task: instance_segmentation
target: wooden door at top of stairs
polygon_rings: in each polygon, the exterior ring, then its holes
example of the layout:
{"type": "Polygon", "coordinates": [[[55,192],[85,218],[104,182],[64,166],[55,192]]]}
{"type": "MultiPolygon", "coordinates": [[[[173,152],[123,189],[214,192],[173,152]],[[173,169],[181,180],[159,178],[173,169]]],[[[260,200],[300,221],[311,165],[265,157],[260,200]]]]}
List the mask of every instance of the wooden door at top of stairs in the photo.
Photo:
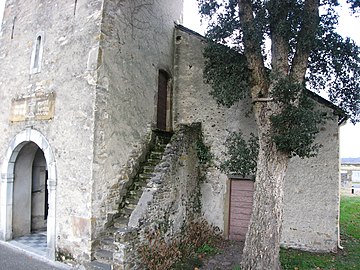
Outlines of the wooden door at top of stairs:
{"type": "Polygon", "coordinates": [[[159,72],[158,83],[158,90],[157,111],[157,129],[165,131],[167,126],[167,108],[168,84],[169,78],[168,74],[164,71],[160,70],[159,72]]]}

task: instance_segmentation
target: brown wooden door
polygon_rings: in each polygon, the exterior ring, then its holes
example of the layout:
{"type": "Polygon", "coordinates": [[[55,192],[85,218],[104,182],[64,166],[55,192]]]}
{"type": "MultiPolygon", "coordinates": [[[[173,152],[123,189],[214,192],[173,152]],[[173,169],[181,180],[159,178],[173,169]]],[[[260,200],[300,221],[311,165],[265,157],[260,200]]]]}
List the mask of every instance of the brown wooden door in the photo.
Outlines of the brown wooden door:
{"type": "Polygon", "coordinates": [[[161,130],[166,130],[166,124],[167,120],[166,116],[167,112],[167,98],[168,78],[169,80],[168,74],[164,71],[159,70],[158,87],[158,91],[157,112],[157,128],[161,130]]]}
{"type": "Polygon", "coordinates": [[[254,182],[251,180],[239,180],[231,179],[230,186],[230,200],[229,223],[229,240],[245,240],[246,235],[250,221],[252,210],[253,202],[254,182]]]}

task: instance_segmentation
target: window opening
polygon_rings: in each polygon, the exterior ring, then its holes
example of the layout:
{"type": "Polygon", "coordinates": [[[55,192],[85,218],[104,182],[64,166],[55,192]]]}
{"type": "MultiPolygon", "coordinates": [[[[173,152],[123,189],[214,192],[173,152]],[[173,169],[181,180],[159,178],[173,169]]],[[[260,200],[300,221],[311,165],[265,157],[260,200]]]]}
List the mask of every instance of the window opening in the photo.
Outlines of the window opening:
{"type": "Polygon", "coordinates": [[[34,64],[33,68],[36,68],[37,69],[39,65],[39,56],[40,50],[41,40],[41,36],[38,36],[36,41],[35,50],[35,57],[34,64]]]}
{"type": "Polygon", "coordinates": [[[77,1],[78,0],[75,0],[74,5],[74,17],[76,15],[77,1]]]}
{"type": "Polygon", "coordinates": [[[41,32],[37,34],[36,39],[34,42],[33,49],[31,57],[31,59],[30,74],[39,73],[41,70],[41,65],[43,49],[44,39],[44,34],[45,33],[41,32]]]}
{"type": "Polygon", "coordinates": [[[14,35],[14,31],[15,25],[16,15],[13,19],[13,21],[11,33],[11,39],[13,39],[14,35]]]}

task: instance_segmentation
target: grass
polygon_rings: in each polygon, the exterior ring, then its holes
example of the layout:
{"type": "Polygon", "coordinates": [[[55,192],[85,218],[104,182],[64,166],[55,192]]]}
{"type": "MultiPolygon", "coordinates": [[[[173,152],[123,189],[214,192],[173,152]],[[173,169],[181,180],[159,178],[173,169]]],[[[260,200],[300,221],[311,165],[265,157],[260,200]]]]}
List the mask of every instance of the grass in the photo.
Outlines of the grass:
{"type": "Polygon", "coordinates": [[[210,245],[206,243],[204,244],[200,247],[197,249],[196,253],[203,255],[214,255],[220,252],[215,246],[210,245]]]}
{"type": "Polygon", "coordinates": [[[303,252],[294,250],[282,250],[280,256],[282,266],[284,270],[347,270],[360,269],[360,197],[342,197],[341,202],[340,227],[341,231],[341,243],[344,249],[336,254],[319,254],[307,252],[303,252]]]}

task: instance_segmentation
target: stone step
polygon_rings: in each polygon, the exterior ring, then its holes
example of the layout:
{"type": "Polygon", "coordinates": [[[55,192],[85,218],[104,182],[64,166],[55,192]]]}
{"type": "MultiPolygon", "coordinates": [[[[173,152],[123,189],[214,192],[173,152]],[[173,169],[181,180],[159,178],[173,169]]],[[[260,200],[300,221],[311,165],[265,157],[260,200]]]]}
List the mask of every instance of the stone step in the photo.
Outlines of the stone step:
{"type": "Polygon", "coordinates": [[[155,165],[148,164],[144,166],[143,169],[143,173],[152,173],[154,171],[155,165]]]}
{"type": "Polygon", "coordinates": [[[156,136],[155,140],[155,144],[165,144],[165,145],[169,143],[171,139],[172,135],[171,133],[158,133],[156,136]]]}
{"type": "Polygon", "coordinates": [[[128,204],[123,208],[133,210],[136,208],[137,204],[128,204]]]}
{"type": "Polygon", "coordinates": [[[94,256],[96,259],[98,261],[111,264],[113,260],[113,252],[108,250],[102,249],[98,249],[97,251],[96,249],[94,256]]]}
{"type": "Polygon", "coordinates": [[[130,197],[126,199],[126,205],[137,205],[137,204],[139,200],[140,196],[138,197],[131,197],[130,199],[130,197]]]}
{"type": "MultiPolygon", "coordinates": [[[[138,181],[134,183],[134,187],[137,191],[138,190],[142,188],[147,186],[147,181],[143,180],[142,181],[138,181]]],[[[148,179],[150,178],[146,178],[144,179],[148,179]]]]}
{"type": "Polygon", "coordinates": [[[143,182],[145,179],[149,179],[153,177],[154,176],[156,175],[153,173],[140,173],[139,176],[139,180],[140,178],[143,182]]]}
{"type": "Polygon", "coordinates": [[[123,215],[130,216],[134,209],[133,209],[130,207],[127,206],[125,207],[122,209],[121,208],[121,212],[123,215]]]}
{"type": "Polygon", "coordinates": [[[124,218],[122,217],[117,220],[119,221],[115,221],[114,224],[114,228],[116,228],[116,232],[115,230],[116,233],[119,229],[122,229],[127,228],[129,221],[129,219],[128,218],[124,218]]]}
{"type": "Polygon", "coordinates": [[[136,185],[135,187],[134,185],[134,191],[138,191],[139,192],[134,195],[131,196],[134,198],[139,198],[143,192],[143,190],[146,188],[140,185],[136,185]]]}
{"type": "Polygon", "coordinates": [[[106,230],[107,228],[111,228],[114,224],[114,219],[110,219],[112,220],[108,220],[108,222],[106,222],[105,226],[106,230]]]}
{"type": "Polygon", "coordinates": [[[166,148],[167,144],[159,144],[155,145],[153,149],[152,150],[152,151],[159,152],[164,152],[165,148],[166,148]]]}
{"type": "Polygon", "coordinates": [[[149,158],[146,163],[148,165],[156,166],[156,165],[160,163],[161,159],[159,159],[149,158]]]}
{"type": "Polygon", "coordinates": [[[150,153],[150,159],[159,159],[159,161],[162,157],[163,153],[163,151],[156,152],[154,151],[150,153]]]}
{"type": "MultiPolygon", "coordinates": [[[[127,200],[123,200],[120,204],[119,202],[118,209],[120,209],[124,207],[128,204],[126,201],[127,200]]],[[[118,213],[118,216],[116,218],[120,217],[120,213],[118,213]]]]}
{"type": "Polygon", "coordinates": [[[84,267],[88,270],[112,270],[112,265],[110,264],[97,261],[92,261],[88,263],[86,263],[86,267],[84,267]]]}
{"type": "Polygon", "coordinates": [[[117,218],[118,216],[119,218],[119,213],[117,212],[111,212],[113,213],[108,213],[107,216],[108,217],[107,220],[112,220],[117,218]]]}
{"type": "Polygon", "coordinates": [[[136,236],[136,232],[133,232],[131,228],[128,227],[129,218],[131,214],[136,207],[145,187],[146,187],[149,179],[155,176],[154,171],[156,165],[160,163],[165,149],[171,138],[168,133],[159,132],[164,136],[157,136],[155,140],[155,145],[144,164],[143,163],[139,173],[131,186],[124,199],[119,204],[119,212],[109,213],[107,227],[102,233],[102,237],[98,238],[98,248],[95,252],[94,256],[96,260],[89,263],[86,269],[101,270],[109,270],[113,268],[113,261],[114,253],[118,248],[115,243],[115,239],[120,240],[132,239],[136,236]]]}
{"type": "Polygon", "coordinates": [[[101,249],[108,250],[113,250],[113,251],[117,250],[117,246],[114,243],[114,237],[108,236],[106,236],[100,239],[100,245],[101,249]]]}
{"type": "Polygon", "coordinates": [[[127,209],[126,207],[121,209],[120,210],[121,217],[125,218],[129,218],[131,214],[133,211],[133,209],[127,209]]]}
{"type": "MultiPolygon", "coordinates": [[[[136,180],[136,182],[134,182],[134,184],[140,182],[146,183],[153,177],[148,177],[148,176],[141,174],[143,175],[139,175],[136,180]]],[[[138,184],[137,184],[135,185],[134,186],[136,190],[137,190],[139,186],[142,186],[138,184]]]]}
{"type": "Polygon", "coordinates": [[[143,191],[141,190],[133,190],[129,191],[129,196],[131,197],[128,197],[129,199],[134,198],[140,198],[141,194],[142,196],[143,191]]]}
{"type": "MultiPolygon", "coordinates": [[[[128,222],[129,222],[128,218],[120,217],[115,220],[114,221],[114,227],[118,229],[120,228],[124,228],[128,226],[128,222]]],[[[116,231],[118,231],[117,229],[116,231]]]]}
{"type": "Polygon", "coordinates": [[[111,227],[107,228],[101,232],[100,237],[105,237],[110,236],[108,237],[113,237],[116,232],[118,232],[119,228],[115,227],[115,225],[114,223],[111,227]]]}

